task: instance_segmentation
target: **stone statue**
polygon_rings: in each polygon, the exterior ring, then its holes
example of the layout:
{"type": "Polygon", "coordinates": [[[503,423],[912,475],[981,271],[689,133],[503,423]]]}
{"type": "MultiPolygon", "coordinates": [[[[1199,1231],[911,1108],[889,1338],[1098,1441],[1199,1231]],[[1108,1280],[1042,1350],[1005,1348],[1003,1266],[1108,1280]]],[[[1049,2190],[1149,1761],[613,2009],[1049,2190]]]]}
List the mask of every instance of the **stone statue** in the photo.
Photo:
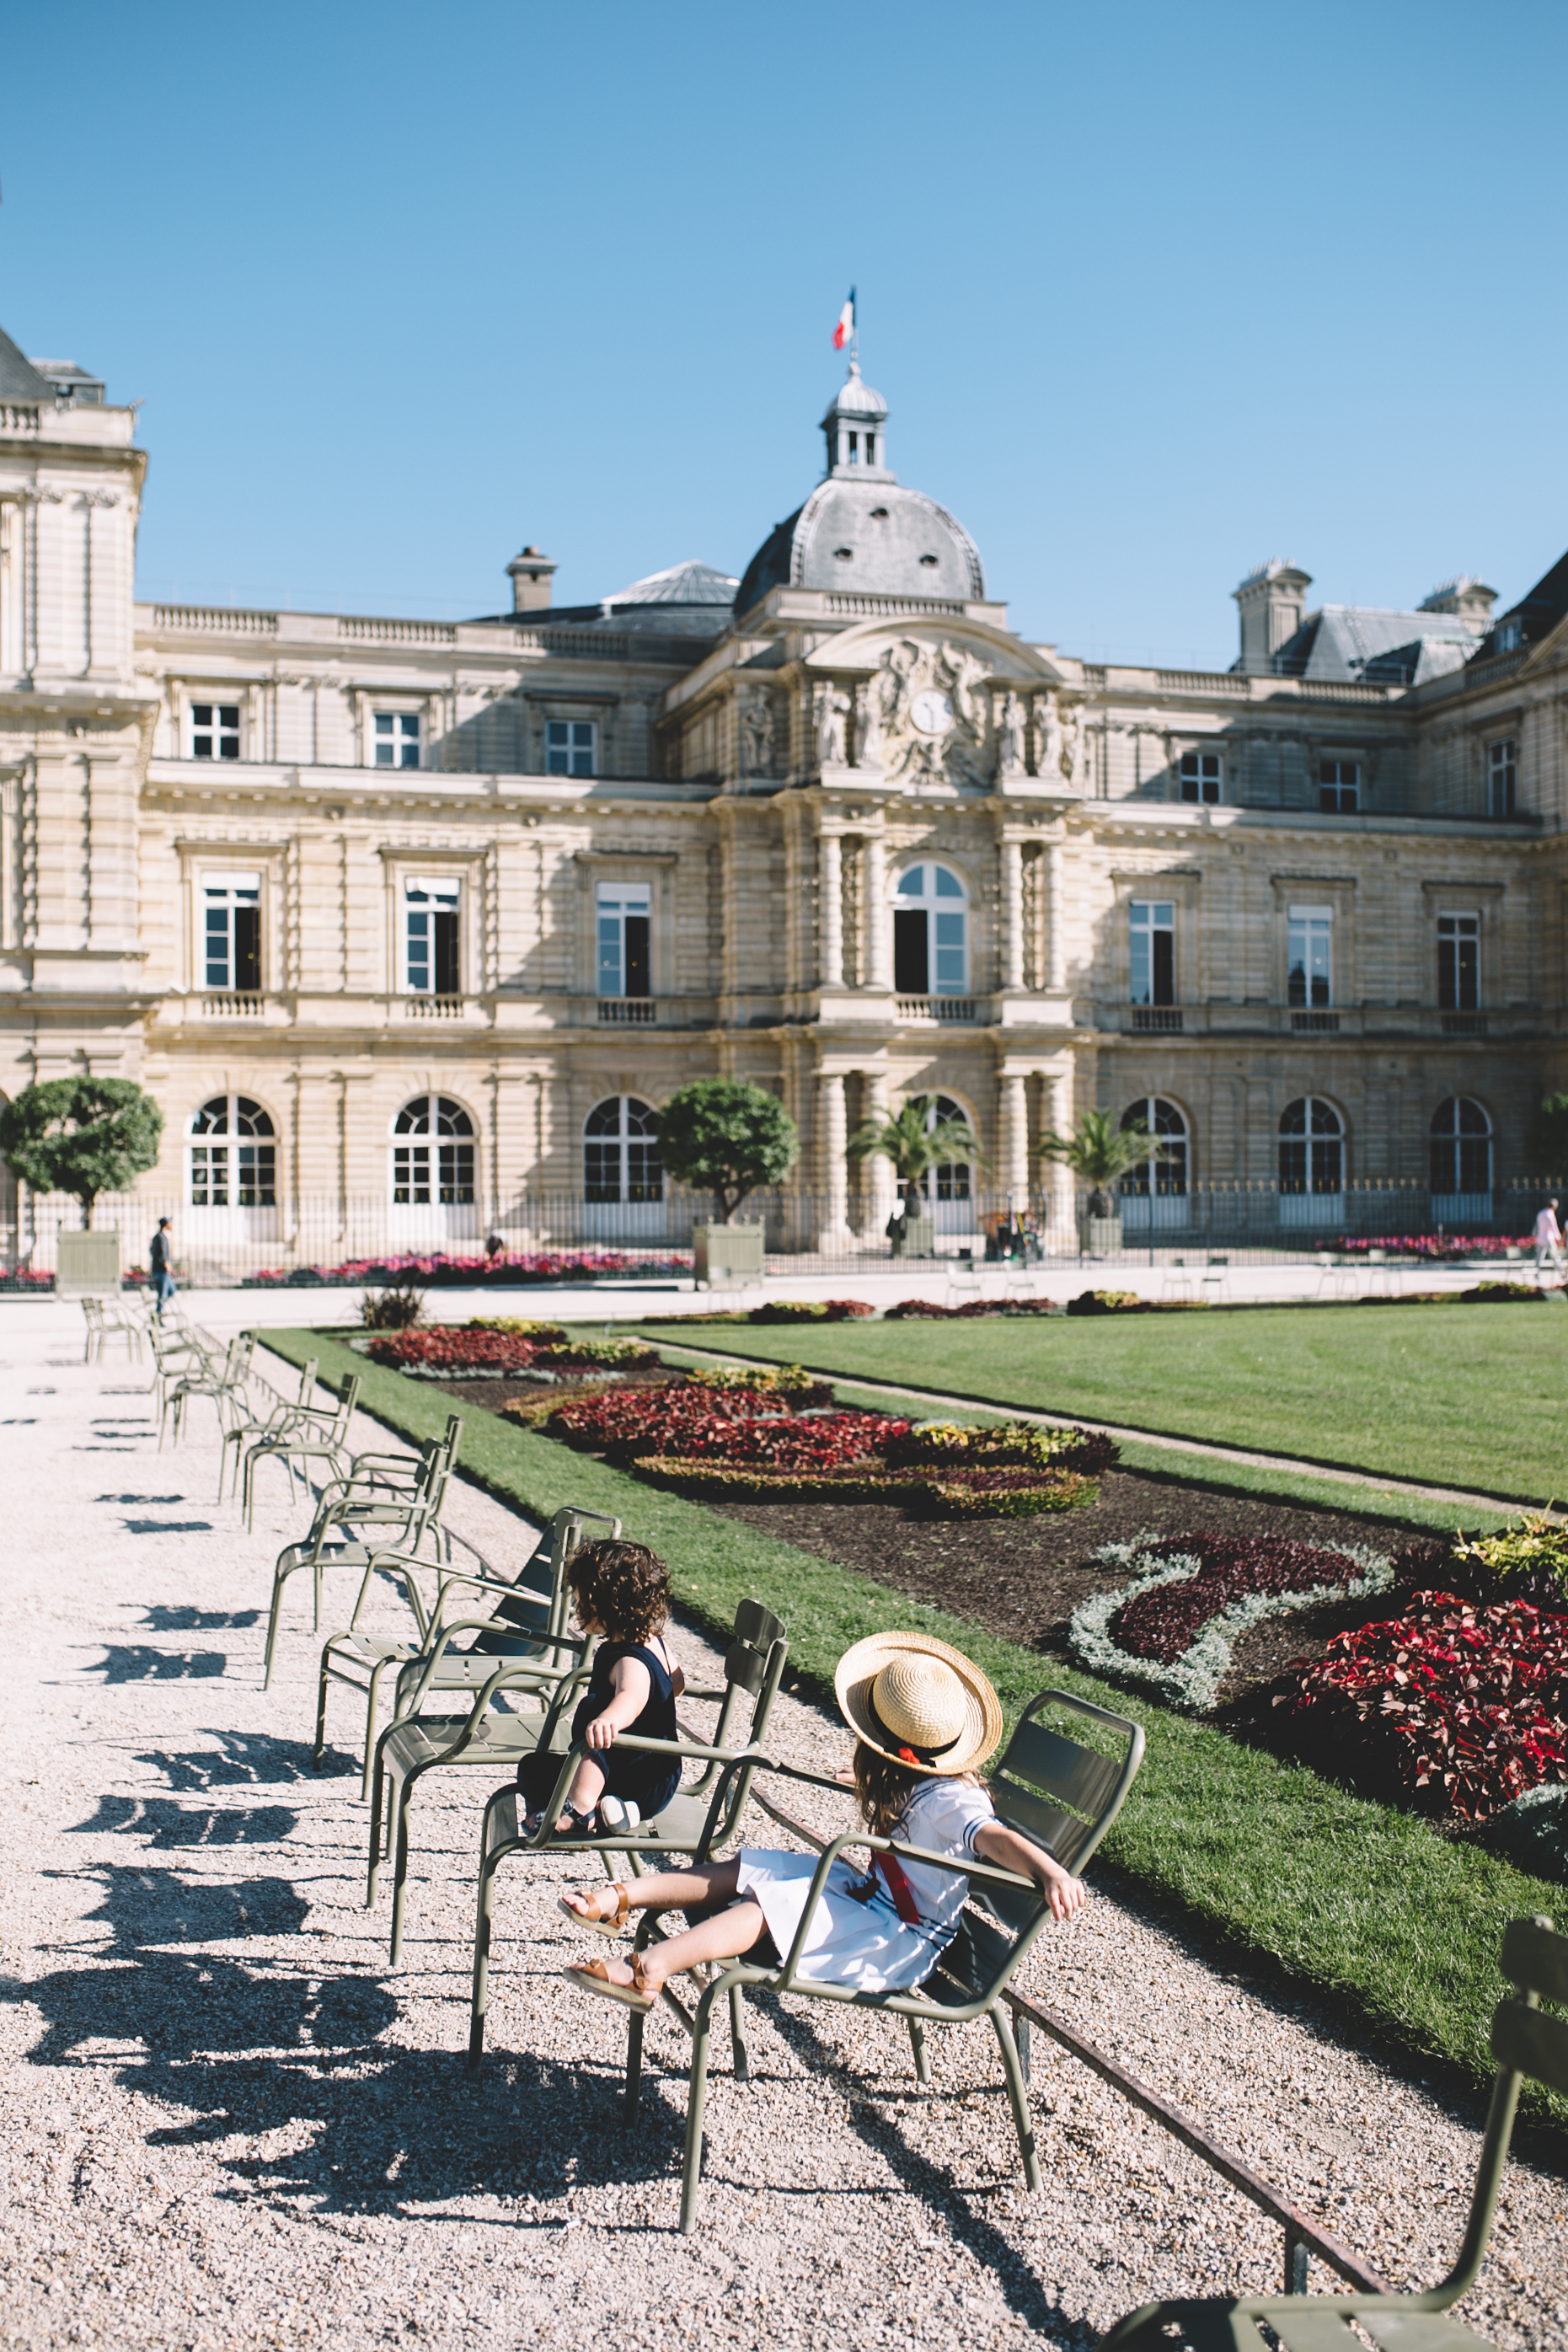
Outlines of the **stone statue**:
{"type": "Polygon", "coordinates": [[[1054,696],[1049,693],[1036,698],[1034,710],[1037,778],[1059,785],[1062,776],[1067,739],[1060,719],[1054,696]]]}
{"type": "Polygon", "coordinates": [[[820,768],[841,767],[847,764],[846,734],[851,705],[849,695],[834,684],[827,683],[818,689],[816,725],[818,761],[820,768]]]}
{"type": "Polygon", "coordinates": [[[998,748],[998,775],[1003,777],[1020,776],[1026,772],[1025,749],[1026,720],[1022,701],[1015,690],[1009,689],[1001,698],[996,727],[998,748]]]}
{"type": "Polygon", "coordinates": [[[758,692],[749,698],[742,712],[741,722],[745,774],[767,775],[771,772],[774,752],[775,723],[771,699],[765,692],[758,692]]]}
{"type": "Polygon", "coordinates": [[[880,672],[856,688],[855,698],[855,765],[860,768],[879,768],[883,761],[883,728],[882,707],[883,685],[883,675],[880,672]]]}

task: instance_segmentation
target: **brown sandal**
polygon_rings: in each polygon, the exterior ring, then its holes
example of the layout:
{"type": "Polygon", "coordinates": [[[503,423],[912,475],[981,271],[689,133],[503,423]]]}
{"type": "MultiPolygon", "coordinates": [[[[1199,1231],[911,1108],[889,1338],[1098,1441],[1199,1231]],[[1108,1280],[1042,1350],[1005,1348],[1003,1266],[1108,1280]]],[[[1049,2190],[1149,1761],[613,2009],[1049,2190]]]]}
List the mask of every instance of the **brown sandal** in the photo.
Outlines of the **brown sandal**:
{"type": "Polygon", "coordinates": [[[617,1937],[625,1931],[629,1912],[629,1891],[623,1884],[617,1882],[606,1888],[597,1890],[582,1898],[592,1909],[577,1910],[570,1905],[565,1895],[559,1898],[558,1906],[561,1913],[577,1925],[584,1925],[607,1937],[617,1937]],[[613,1913],[607,1916],[597,1906],[605,1894],[612,1895],[617,1898],[613,1913]]]}
{"type": "Polygon", "coordinates": [[[611,1980],[604,1961],[594,1959],[568,1969],[563,1972],[582,1990],[601,1998],[610,2000],[643,2014],[652,2010],[657,1997],[657,1988],[648,1984],[643,1955],[634,1951],[631,1958],[632,1983],[625,1986],[611,1980]]]}

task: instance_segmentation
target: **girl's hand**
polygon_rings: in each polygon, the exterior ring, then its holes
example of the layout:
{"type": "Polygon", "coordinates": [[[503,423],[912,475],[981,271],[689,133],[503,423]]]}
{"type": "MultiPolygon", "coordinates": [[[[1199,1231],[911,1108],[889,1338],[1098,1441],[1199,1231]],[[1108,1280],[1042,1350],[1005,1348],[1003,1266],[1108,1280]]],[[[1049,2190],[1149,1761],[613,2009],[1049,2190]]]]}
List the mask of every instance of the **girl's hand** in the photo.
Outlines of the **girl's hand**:
{"type": "Polygon", "coordinates": [[[583,1736],[586,1746],[591,1748],[609,1748],[616,1739],[617,1727],[609,1714],[605,1713],[591,1720],[585,1727],[583,1736]]]}
{"type": "Polygon", "coordinates": [[[1050,1882],[1050,1906],[1053,1919],[1061,1923],[1068,1920],[1082,1908],[1087,1898],[1087,1890],[1082,1881],[1065,1873],[1052,1876],[1050,1882]]]}

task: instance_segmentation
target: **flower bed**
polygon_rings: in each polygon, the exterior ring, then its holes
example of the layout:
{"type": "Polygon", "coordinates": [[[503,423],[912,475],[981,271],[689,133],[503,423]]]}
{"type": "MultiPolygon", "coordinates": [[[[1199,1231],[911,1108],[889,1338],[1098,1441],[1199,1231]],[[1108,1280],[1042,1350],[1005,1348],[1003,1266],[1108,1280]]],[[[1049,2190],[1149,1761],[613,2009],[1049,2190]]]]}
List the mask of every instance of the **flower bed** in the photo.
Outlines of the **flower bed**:
{"type": "Polygon", "coordinates": [[[900,1503],[925,1517],[967,1518],[1031,1516],[1084,1507],[1096,1500],[1095,1482],[1070,1472],[1046,1475],[1026,1471],[977,1471],[937,1476],[880,1470],[857,1464],[837,1469],[785,1469],[667,1456],[642,1456],[634,1464],[638,1473],[698,1499],[768,1502],[900,1503]]]}
{"type": "Polygon", "coordinates": [[[1389,1588],[1396,1573],[1389,1557],[1356,1547],[1335,1550],[1283,1539],[1197,1536],[1108,1546],[1097,1556],[1132,1570],[1132,1581],[1083,1601],[1070,1619],[1069,1639],[1075,1656],[1090,1670],[1151,1685],[1166,1702],[1197,1713],[1212,1707],[1239,1636],[1267,1617],[1299,1610],[1336,1594],[1351,1600],[1389,1588]]]}
{"type": "Polygon", "coordinates": [[[1437,1261],[1468,1259],[1477,1257],[1504,1257],[1510,1251],[1527,1252],[1534,1246],[1528,1235],[1512,1238],[1501,1235],[1463,1236],[1429,1234],[1395,1236],[1343,1237],[1333,1245],[1343,1255],[1363,1255],[1376,1250],[1392,1256],[1437,1261]]]}
{"type": "Polygon", "coordinates": [[[1111,1467],[1120,1459],[1120,1448],[1105,1434],[1075,1427],[1059,1427],[1019,1422],[969,1426],[950,1423],[912,1423],[903,1436],[890,1440],[884,1452],[891,1469],[1026,1466],[1094,1475],[1111,1467]]]}
{"type": "Polygon", "coordinates": [[[1421,1810],[1479,1822],[1530,1789],[1568,1780],[1568,1616],[1521,1601],[1480,1607],[1443,1591],[1413,1594],[1406,1615],[1335,1636],[1325,1657],[1300,1674],[1295,1691],[1274,1701],[1305,1720],[1297,1728],[1303,1743],[1332,1764],[1347,1751],[1346,1733],[1369,1763],[1421,1810]]]}
{"type": "Polygon", "coordinates": [[[1003,1300],[972,1300],[953,1307],[919,1298],[896,1303],[886,1309],[883,1320],[916,1318],[934,1319],[988,1319],[994,1317],[1056,1316],[1064,1311],[1054,1302],[1043,1299],[1034,1301],[1003,1300]]]}
{"type": "Polygon", "coordinates": [[[396,1370],[451,1373],[481,1371],[521,1375],[535,1370],[610,1369],[624,1370],[656,1368],[661,1360],[654,1350],[631,1339],[544,1343],[501,1330],[443,1327],[380,1336],[371,1340],[365,1351],[375,1361],[396,1370]]]}
{"type": "Polygon", "coordinates": [[[662,1276],[691,1274],[692,1255],[679,1252],[640,1256],[615,1251],[592,1251],[510,1253],[495,1258],[404,1254],[372,1259],[353,1259],[329,1265],[260,1270],[243,1278],[242,1287],[340,1286],[402,1282],[413,1276],[432,1285],[473,1287],[583,1280],[630,1275],[662,1276]]]}
{"type": "Polygon", "coordinates": [[[766,1303],[749,1311],[747,1319],[752,1324],[760,1326],[823,1321],[832,1323],[873,1317],[876,1309],[868,1303],[852,1299],[833,1299],[825,1301],[780,1300],[766,1303]]]}
{"type": "Polygon", "coordinates": [[[766,1410],[779,1412],[833,1404],[833,1390],[809,1379],[804,1389],[712,1388],[690,1380],[675,1381],[664,1387],[607,1391],[591,1399],[557,1405],[553,1402],[511,1409],[514,1417],[544,1428],[546,1433],[582,1451],[603,1452],[619,1461],[665,1450],[672,1432],[688,1425],[747,1421],[766,1410]]]}

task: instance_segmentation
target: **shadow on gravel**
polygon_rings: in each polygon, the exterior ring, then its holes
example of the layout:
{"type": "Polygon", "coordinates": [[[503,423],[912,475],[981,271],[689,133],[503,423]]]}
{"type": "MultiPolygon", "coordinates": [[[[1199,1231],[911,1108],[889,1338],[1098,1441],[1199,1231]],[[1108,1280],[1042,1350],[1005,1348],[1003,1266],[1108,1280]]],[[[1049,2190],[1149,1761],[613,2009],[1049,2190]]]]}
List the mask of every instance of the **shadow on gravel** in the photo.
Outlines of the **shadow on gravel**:
{"type": "Polygon", "coordinates": [[[151,1632],[172,1633],[203,1630],[245,1630],[259,1623],[262,1613],[258,1608],[229,1612],[204,1611],[189,1606],[152,1605],[144,1612],[143,1622],[151,1632]]]}
{"type": "Polygon", "coordinates": [[[297,1811],[286,1806],[184,1806],[171,1798],[142,1799],[131,1796],[106,1795],[100,1797],[97,1814],[69,1830],[68,1834],[132,1833],[146,1840],[150,1851],[277,1843],[292,1832],[300,1820],[297,1811]]]}
{"type": "Polygon", "coordinates": [[[197,1519],[179,1521],[166,1521],[144,1518],[127,1517],[120,1522],[127,1532],[138,1535],[164,1533],[214,1532],[214,1523],[197,1519]]]}
{"type": "Polygon", "coordinates": [[[227,1670],[227,1654],[211,1650],[172,1652],[146,1645],[104,1643],[104,1659],[86,1671],[101,1674],[108,1685],[146,1680],[181,1680],[220,1676],[227,1670]]]}
{"type": "Polygon", "coordinates": [[[140,1752],[135,1759],[162,1772],[171,1790],[194,1792],[225,1787],[259,1787],[316,1780],[309,1742],[224,1730],[212,1732],[215,1746],[196,1750],[140,1752]]]}

